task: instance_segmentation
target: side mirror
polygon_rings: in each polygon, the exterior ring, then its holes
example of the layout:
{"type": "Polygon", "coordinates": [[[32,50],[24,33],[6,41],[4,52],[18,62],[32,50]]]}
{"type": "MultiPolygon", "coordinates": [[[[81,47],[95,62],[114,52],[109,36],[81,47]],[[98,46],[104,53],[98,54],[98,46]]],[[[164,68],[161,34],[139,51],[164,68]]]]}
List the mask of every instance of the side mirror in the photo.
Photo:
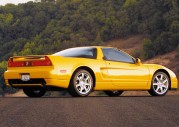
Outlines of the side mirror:
{"type": "Polygon", "coordinates": [[[141,60],[138,58],[136,58],[136,64],[140,65],[141,64],[141,60]]]}
{"type": "Polygon", "coordinates": [[[104,56],[103,55],[103,60],[107,60],[108,59],[104,56]]]}

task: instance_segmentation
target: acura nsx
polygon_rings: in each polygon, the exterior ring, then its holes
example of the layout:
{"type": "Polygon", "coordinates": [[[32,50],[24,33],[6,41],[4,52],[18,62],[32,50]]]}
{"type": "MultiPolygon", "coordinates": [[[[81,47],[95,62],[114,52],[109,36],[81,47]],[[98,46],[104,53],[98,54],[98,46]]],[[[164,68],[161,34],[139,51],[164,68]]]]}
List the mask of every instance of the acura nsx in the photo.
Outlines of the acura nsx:
{"type": "Polygon", "coordinates": [[[38,55],[18,56],[10,57],[8,61],[8,66],[7,70],[4,74],[6,85],[16,88],[22,89],[27,96],[32,97],[40,97],[44,95],[47,90],[56,90],[59,88],[67,89],[72,96],[87,96],[94,90],[101,90],[105,92],[108,96],[118,96],[122,94],[126,90],[144,90],[148,91],[151,95],[156,96],[162,96],[166,94],[169,90],[173,89],[177,89],[178,83],[176,76],[171,70],[163,66],[155,64],[142,64],[139,58],[134,58],[126,53],[122,51],[115,48],[110,47],[96,46],[91,46],[87,47],[79,47],[63,50],[54,54],[50,55],[38,55]]]}

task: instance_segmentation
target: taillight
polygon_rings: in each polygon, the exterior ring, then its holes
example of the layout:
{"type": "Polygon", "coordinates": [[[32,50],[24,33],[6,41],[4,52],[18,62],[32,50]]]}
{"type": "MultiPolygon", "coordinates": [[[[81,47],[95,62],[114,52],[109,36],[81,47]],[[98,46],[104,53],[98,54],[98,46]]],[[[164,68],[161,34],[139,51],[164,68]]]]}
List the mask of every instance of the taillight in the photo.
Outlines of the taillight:
{"type": "Polygon", "coordinates": [[[18,61],[14,62],[13,59],[14,58],[10,58],[8,61],[8,67],[23,67],[24,65],[24,61],[18,61]]]}
{"type": "Polygon", "coordinates": [[[8,61],[8,67],[19,67],[34,66],[51,66],[52,64],[50,60],[46,55],[43,59],[42,61],[42,59],[38,60],[30,61],[13,61],[13,58],[10,58],[8,61]]]}

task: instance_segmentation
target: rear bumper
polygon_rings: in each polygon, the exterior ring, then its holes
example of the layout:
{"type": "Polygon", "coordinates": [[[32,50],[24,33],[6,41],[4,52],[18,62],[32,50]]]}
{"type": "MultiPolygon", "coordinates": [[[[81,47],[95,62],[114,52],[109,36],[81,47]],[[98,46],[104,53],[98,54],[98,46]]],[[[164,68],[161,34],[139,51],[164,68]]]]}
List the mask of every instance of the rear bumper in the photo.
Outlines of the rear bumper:
{"type": "Polygon", "coordinates": [[[6,80],[7,87],[8,86],[10,86],[16,88],[31,87],[44,87],[46,83],[44,79],[31,79],[28,81],[23,81],[20,79],[8,79],[10,80],[6,80]]]}
{"type": "Polygon", "coordinates": [[[27,68],[23,67],[19,67],[18,69],[16,68],[11,68],[11,69],[6,71],[4,74],[5,81],[7,79],[21,79],[21,75],[24,74],[29,74],[30,76],[30,78],[34,79],[34,78],[38,79],[43,78],[43,79],[50,78],[57,78],[56,72],[53,67],[29,67],[27,68]]]}
{"type": "Polygon", "coordinates": [[[65,80],[51,79],[31,79],[31,81],[29,82],[24,82],[19,79],[13,79],[15,81],[12,81],[12,79],[8,79],[10,80],[6,79],[5,82],[6,82],[6,86],[10,86],[16,88],[31,87],[52,87],[50,86],[64,88],[68,88],[69,82],[69,80],[65,80]]]}
{"type": "Polygon", "coordinates": [[[56,71],[53,67],[46,67],[32,68],[28,67],[30,68],[19,68],[17,71],[17,68],[13,69],[13,68],[5,72],[4,75],[5,81],[7,86],[11,86],[17,88],[36,86],[42,87],[46,86],[44,87],[52,86],[64,88],[68,88],[69,82],[69,80],[67,80],[59,79],[59,76],[56,71]],[[21,79],[21,75],[23,74],[29,74],[30,76],[30,80],[28,81],[22,81],[21,79]]]}

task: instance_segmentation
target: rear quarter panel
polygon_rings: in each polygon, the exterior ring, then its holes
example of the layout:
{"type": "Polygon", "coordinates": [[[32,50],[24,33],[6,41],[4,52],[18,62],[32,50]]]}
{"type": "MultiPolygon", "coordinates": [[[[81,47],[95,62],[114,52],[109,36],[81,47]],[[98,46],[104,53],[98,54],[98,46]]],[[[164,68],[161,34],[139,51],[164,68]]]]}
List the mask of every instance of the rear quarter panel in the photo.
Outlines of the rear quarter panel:
{"type": "Polygon", "coordinates": [[[95,89],[103,89],[111,84],[110,77],[109,79],[108,72],[104,69],[106,68],[106,64],[104,60],[100,59],[96,59],[78,58],[67,57],[55,56],[50,56],[50,59],[54,62],[52,62],[57,73],[58,77],[59,80],[63,80],[70,81],[71,78],[76,69],[78,69],[80,67],[85,67],[83,66],[90,68],[94,73],[96,81],[96,85],[95,89]]]}

